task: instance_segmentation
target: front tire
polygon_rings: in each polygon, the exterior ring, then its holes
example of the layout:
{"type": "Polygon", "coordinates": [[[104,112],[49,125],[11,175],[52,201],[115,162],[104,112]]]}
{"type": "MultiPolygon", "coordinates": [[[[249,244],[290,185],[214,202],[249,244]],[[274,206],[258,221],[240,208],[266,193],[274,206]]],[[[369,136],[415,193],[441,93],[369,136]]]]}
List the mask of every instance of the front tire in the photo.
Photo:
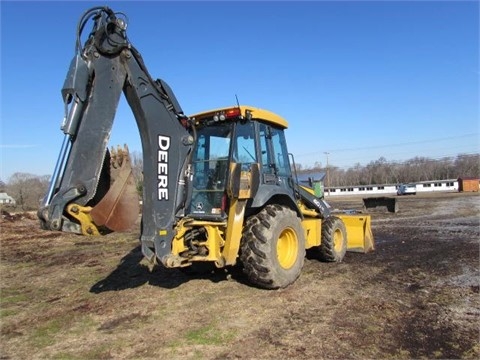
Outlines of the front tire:
{"type": "Polygon", "coordinates": [[[244,272],[251,283],[262,288],[271,289],[284,288],[293,283],[299,276],[304,263],[305,253],[305,239],[301,222],[294,210],[278,205],[267,205],[261,212],[248,218],[245,225],[242,238],[240,259],[243,265],[244,272]]]}
{"type": "Polygon", "coordinates": [[[318,248],[318,253],[320,260],[330,262],[341,262],[346,254],[347,248],[347,235],[346,228],[343,222],[339,217],[331,216],[323,221],[321,235],[322,237],[320,246],[318,248]]]}

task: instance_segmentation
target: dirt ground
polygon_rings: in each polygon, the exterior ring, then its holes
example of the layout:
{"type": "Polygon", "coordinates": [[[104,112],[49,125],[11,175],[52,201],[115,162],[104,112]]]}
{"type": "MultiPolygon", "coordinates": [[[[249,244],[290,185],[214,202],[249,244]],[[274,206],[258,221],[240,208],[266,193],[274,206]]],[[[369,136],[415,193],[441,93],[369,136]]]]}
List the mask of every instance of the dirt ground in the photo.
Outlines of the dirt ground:
{"type": "MultiPolygon", "coordinates": [[[[323,263],[307,258],[302,274],[294,284],[283,290],[268,291],[249,286],[242,274],[235,270],[218,272],[207,276],[192,276],[175,269],[154,268],[152,272],[140,253],[137,231],[94,238],[41,230],[34,215],[3,216],[0,221],[1,231],[1,342],[0,359],[239,359],[420,359],[424,358],[475,359],[480,358],[480,282],[479,259],[480,227],[480,198],[478,194],[445,193],[398,197],[399,212],[391,214],[380,208],[372,210],[372,227],[376,242],[376,251],[369,254],[348,253],[343,263],[323,263]]],[[[342,209],[362,209],[362,198],[328,199],[334,207],[342,209]]]]}

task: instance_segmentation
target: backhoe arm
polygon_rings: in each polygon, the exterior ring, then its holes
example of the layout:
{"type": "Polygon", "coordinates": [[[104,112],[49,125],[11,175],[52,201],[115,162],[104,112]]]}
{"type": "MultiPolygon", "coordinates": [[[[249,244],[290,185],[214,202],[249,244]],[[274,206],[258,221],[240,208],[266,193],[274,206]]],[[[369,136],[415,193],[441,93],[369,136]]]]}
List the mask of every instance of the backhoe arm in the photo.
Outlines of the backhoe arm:
{"type": "Polygon", "coordinates": [[[66,113],[62,128],[65,138],[47,195],[39,212],[42,227],[54,230],[89,233],[89,220],[96,227],[114,231],[125,228],[126,223],[138,218],[138,199],[125,189],[129,181],[127,172],[118,171],[124,177],[120,185],[110,182],[110,155],[119,168],[129,161],[128,154],[117,153],[109,154],[107,146],[120,96],[123,92],[134,114],[142,142],[144,178],[142,232],[141,238],[144,251],[150,258],[155,254],[149,249],[155,249],[157,257],[162,260],[170,251],[174,225],[178,217],[183,215],[184,204],[188,196],[188,185],[191,180],[189,159],[194,141],[189,123],[169,86],[161,80],[154,81],[149,74],[140,55],[130,43],[126,35],[126,22],[123,15],[115,13],[107,7],[98,7],[88,10],[82,17],[78,25],[76,54],[70,66],[62,92],[65,103],[66,113]],[[84,45],[80,47],[80,35],[89,19],[94,21],[93,28],[84,45]],[[78,215],[79,211],[83,213],[85,221],[78,215]]]}

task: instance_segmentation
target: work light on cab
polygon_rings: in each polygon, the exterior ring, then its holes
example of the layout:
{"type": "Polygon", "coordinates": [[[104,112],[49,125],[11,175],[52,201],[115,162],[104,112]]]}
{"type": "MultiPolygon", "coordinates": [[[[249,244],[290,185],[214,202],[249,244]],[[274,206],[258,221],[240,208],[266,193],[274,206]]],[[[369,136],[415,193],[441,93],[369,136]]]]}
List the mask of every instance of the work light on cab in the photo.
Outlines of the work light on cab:
{"type": "Polygon", "coordinates": [[[233,109],[229,109],[219,112],[218,112],[213,116],[213,120],[216,122],[220,121],[224,121],[228,119],[236,118],[241,116],[241,109],[239,108],[231,108],[233,109]]]}

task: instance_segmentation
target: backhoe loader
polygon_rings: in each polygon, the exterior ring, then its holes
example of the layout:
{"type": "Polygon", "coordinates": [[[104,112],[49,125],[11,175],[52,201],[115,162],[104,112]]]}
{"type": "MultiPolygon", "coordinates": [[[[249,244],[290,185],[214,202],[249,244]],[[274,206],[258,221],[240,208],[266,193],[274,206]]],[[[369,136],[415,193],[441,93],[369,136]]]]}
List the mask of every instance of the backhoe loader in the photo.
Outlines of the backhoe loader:
{"type": "Polygon", "coordinates": [[[143,186],[140,242],[144,256],[153,263],[170,268],[184,268],[197,264],[212,264],[219,268],[240,264],[253,286],[270,289],[285,288],[300,276],[307,248],[326,262],[341,262],[347,251],[367,252],[375,249],[369,215],[336,212],[309,187],[300,185],[295,175],[293,157],[288,153],[284,130],[289,126],[286,120],[270,111],[250,106],[239,105],[220,108],[188,116],[184,114],[173,92],[165,81],[151,78],[140,54],[129,41],[126,32],[126,17],[106,7],[95,7],[86,11],[79,21],[75,54],[61,92],[65,107],[65,116],[61,127],[64,139],[48,191],[38,214],[42,228],[88,235],[99,235],[129,229],[139,218],[139,203],[127,147],[108,150],[108,142],[120,96],[123,92],[136,120],[142,143],[144,182],[143,186]],[[81,34],[89,20],[94,24],[86,40],[81,45],[81,34]]]}

